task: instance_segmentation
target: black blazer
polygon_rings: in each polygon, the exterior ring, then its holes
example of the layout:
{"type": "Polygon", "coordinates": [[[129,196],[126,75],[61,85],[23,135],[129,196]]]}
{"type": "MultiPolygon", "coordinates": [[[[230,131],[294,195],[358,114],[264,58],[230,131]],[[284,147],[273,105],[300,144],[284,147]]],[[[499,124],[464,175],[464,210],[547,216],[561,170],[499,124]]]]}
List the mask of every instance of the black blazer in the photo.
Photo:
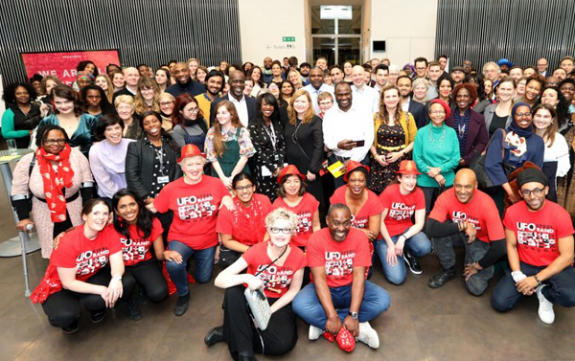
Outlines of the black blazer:
{"type": "MultiPolygon", "coordinates": [[[[141,199],[145,199],[149,196],[154,178],[153,173],[153,163],[156,156],[153,149],[148,145],[149,141],[145,137],[135,142],[131,142],[128,147],[126,158],[126,179],[128,188],[134,191],[141,199]]],[[[168,169],[169,182],[171,182],[177,179],[182,175],[180,166],[176,162],[180,155],[179,147],[167,133],[163,133],[163,145],[170,163],[168,169]]]]}
{"type": "MultiPolygon", "coordinates": [[[[248,125],[247,123],[246,128],[255,117],[256,113],[256,101],[254,98],[244,95],[246,102],[248,113],[248,125]]],[[[230,100],[229,95],[225,95],[225,96],[217,98],[211,103],[210,110],[210,125],[214,124],[216,112],[216,107],[218,103],[224,100],[230,100]]]]}
{"type": "Polygon", "coordinates": [[[413,116],[417,127],[418,129],[426,125],[427,123],[428,116],[426,107],[420,103],[417,102],[412,99],[410,99],[408,110],[413,116]]]}

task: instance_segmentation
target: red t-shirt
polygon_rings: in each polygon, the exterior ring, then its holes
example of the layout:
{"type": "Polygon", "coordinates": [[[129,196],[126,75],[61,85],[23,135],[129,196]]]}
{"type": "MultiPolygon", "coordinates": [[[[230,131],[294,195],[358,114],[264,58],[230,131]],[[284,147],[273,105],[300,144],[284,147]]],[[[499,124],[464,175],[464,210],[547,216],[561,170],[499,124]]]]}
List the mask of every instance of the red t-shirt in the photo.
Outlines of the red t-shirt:
{"type": "Polygon", "coordinates": [[[217,221],[216,233],[231,235],[233,239],[245,245],[250,246],[263,241],[266,232],[265,223],[265,217],[273,210],[271,202],[267,196],[259,194],[253,194],[252,205],[247,208],[243,207],[238,199],[234,197],[234,209],[230,212],[225,206],[220,210],[217,221]]]}
{"type": "Polygon", "coordinates": [[[149,237],[145,239],[142,238],[143,235],[138,232],[136,225],[130,225],[128,231],[129,229],[130,238],[126,239],[123,234],[119,233],[122,245],[123,258],[125,266],[132,266],[144,261],[150,260],[153,256],[149,250],[155,240],[164,232],[160,221],[154,217],[151,233],[149,237]]]}
{"type": "Polygon", "coordinates": [[[538,267],[544,267],[550,264],[559,256],[558,241],[561,238],[570,236],[575,233],[569,213],[559,205],[546,199],[545,203],[539,211],[533,212],[529,211],[525,200],[517,203],[507,209],[503,222],[504,226],[515,233],[517,240],[517,247],[520,261],[538,267]]]}
{"type": "Polygon", "coordinates": [[[296,235],[291,240],[292,245],[300,247],[306,247],[310,236],[313,232],[313,218],[316,212],[318,211],[319,203],[313,196],[306,192],[297,206],[293,207],[289,206],[284,200],[283,198],[279,197],[274,201],[273,205],[274,209],[280,208],[284,208],[296,214],[298,221],[296,235]]]}
{"type": "MultiPolygon", "coordinates": [[[[351,223],[354,228],[364,229],[368,228],[369,224],[369,217],[372,216],[381,214],[383,210],[383,207],[377,195],[373,192],[367,189],[366,190],[368,193],[368,198],[366,202],[362,207],[356,216],[352,214],[352,218],[351,223]]],[[[345,196],[347,185],[345,185],[338,188],[330,199],[330,203],[333,204],[339,203],[347,205],[346,201],[345,196]]]]}
{"type": "Polygon", "coordinates": [[[168,234],[168,241],[176,240],[185,244],[195,250],[206,249],[218,245],[218,236],[216,232],[216,226],[218,211],[222,198],[229,195],[228,190],[219,179],[205,175],[203,175],[200,183],[192,185],[186,184],[183,177],[166,185],[154,201],[154,206],[158,212],[164,213],[171,209],[175,214],[168,234]]]}
{"type": "Polygon", "coordinates": [[[112,255],[122,251],[122,246],[119,235],[111,225],[106,226],[97,236],[93,241],[84,236],[84,225],[81,225],[62,236],[58,244],[54,249],[51,255],[50,262],[44,276],[39,285],[34,291],[31,298],[34,303],[43,302],[52,294],[58,292],[62,289],[62,284],[57,271],[57,267],[68,268],[75,268],[76,272],[76,279],[85,282],[108,264],[109,258],[112,255]]]}
{"type": "Polygon", "coordinates": [[[492,241],[505,239],[505,235],[496,205],[490,196],[477,189],[475,191],[472,199],[467,203],[461,203],[456,197],[454,189],[449,189],[439,196],[429,217],[441,222],[449,220],[455,222],[462,221],[466,221],[474,226],[477,232],[476,238],[484,242],[489,243],[492,241]]]}
{"type": "Polygon", "coordinates": [[[385,189],[380,195],[379,198],[384,209],[388,209],[387,215],[384,221],[387,230],[391,238],[392,237],[400,234],[413,225],[412,218],[416,210],[425,210],[425,200],[423,192],[420,188],[416,187],[413,191],[406,195],[401,194],[399,184],[392,184],[385,189]]]}
{"type": "MultiPolygon", "coordinates": [[[[303,251],[297,247],[290,247],[290,252],[286,260],[282,266],[273,264],[256,276],[264,282],[264,292],[268,298],[279,298],[285,294],[288,290],[294,275],[298,270],[305,267],[307,262],[303,251]]],[[[273,261],[267,253],[269,242],[260,242],[241,255],[248,264],[247,274],[255,275],[273,261]]]]}
{"type": "Polygon", "coordinates": [[[309,240],[306,252],[309,267],[325,267],[327,281],[328,287],[339,287],[348,285],[353,282],[353,267],[367,267],[371,266],[371,258],[367,240],[365,233],[359,230],[351,228],[346,238],[343,242],[338,242],[333,240],[328,228],[325,228],[312,234],[309,240]]]}

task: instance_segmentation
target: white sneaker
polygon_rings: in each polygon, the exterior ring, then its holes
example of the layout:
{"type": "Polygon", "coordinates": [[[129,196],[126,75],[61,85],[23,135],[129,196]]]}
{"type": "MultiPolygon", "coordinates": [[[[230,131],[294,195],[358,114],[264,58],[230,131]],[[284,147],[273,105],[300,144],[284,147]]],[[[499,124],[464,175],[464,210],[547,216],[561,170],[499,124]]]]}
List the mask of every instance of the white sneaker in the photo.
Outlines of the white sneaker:
{"type": "Polygon", "coordinates": [[[379,337],[376,331],[372,328],[368,322],[359,323],[359,335],[356,339],[356,341],[360,341],[363,343],[367,344],[370,348],[374,349],[378,349],[380,345],[379,337]]]}
{"type": "Polygon", "coordinates": [[[542,289],[547,285],[542,285],[537,287],[536,291],[539,302],[539,306],[538,313],[539,317],[543,323],[549,324],[553,324],[555,317],[552,303],[546,299],[542,293],[542,289]]]}
{"type": "Polygon", "coordinates": [[[308,337],[310,341],[314,341],[318,339],[324,332],[323,330],[312,325],[310,325],[308,335],[308,337]]]}

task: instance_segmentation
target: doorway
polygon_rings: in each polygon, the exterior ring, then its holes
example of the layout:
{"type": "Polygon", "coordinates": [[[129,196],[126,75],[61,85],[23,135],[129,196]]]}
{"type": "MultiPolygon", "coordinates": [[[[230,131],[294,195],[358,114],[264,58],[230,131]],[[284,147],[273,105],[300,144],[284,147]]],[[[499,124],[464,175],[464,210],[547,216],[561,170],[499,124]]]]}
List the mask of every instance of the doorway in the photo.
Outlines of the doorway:
{"type": "Polygon", "coordinates": [[[324,57],[328,59],[328,64],[338,64],[343,65],[344,62],[348,61],[355,65],[361,64],[361,6],[345,6],[321,5],[321,6],[311,6],[312,22],[312,48],[313,64],[320,57],[324,57]]]}

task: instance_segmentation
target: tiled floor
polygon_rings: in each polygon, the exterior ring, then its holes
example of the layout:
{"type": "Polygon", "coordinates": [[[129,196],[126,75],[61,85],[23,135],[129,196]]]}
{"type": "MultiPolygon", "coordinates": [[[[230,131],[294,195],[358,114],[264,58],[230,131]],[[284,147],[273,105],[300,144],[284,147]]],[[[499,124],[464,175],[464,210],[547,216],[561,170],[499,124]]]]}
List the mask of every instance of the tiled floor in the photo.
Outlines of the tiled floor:
{"type": "MultiPolygon", "coordinates": [[[[282,357],[265,357],[274,360],[388,360],[397,361],[420,360],[439,361],[494,360],[575,360],[575,311],[556,307],[556,323],[551,326],[544,325],[537,317],[538,302],[534,296],[526,300],[515,310],[507,314],[499,314],[490,308],[489,299],[494,281],[485,296],[475,298],[466,292],[461,276],[437,291],[427,287],[427,279],[439,269],[438,261],[431,255],[422,260],[424,274],[420,276],[409,275],[405,285],[393,287],[383,279],[379,265],[372,279],[391,293],[391,308],[371,324],[380,334],[381,346],[377,351],[359,343],[352,354],[348,355],[323,339],[313,342],[307,341],[307,326],[301,321],[299,331],[300,340],[292,352],[282,357]]],[[[225,344],[218,344],[209,349],[203,343],[203,337],[209,329],[221,323],[222,313],[220,308],[223,292],[212,284],[192,286],[191,307],[185,316],[178,318],[173,315],[174,297],[159,305],[143,306],[144,318],[137,322],[128,320],[119,312],[110,312],[103,323],[93,326],[86,317],[82,318],[80,331],[70,337],[49,325],[41,307],[33,304],[23,296],[24,291],[21,258],[0,259],[0,360],[187,360],[231,360],[225,344]]],[[[16,235],[3,189],[0,193],[0,225],[2,239],[16,235]]],[[[29,256],[30,284],[37,285],[47,265],[38,252],[29,256]]]]}

